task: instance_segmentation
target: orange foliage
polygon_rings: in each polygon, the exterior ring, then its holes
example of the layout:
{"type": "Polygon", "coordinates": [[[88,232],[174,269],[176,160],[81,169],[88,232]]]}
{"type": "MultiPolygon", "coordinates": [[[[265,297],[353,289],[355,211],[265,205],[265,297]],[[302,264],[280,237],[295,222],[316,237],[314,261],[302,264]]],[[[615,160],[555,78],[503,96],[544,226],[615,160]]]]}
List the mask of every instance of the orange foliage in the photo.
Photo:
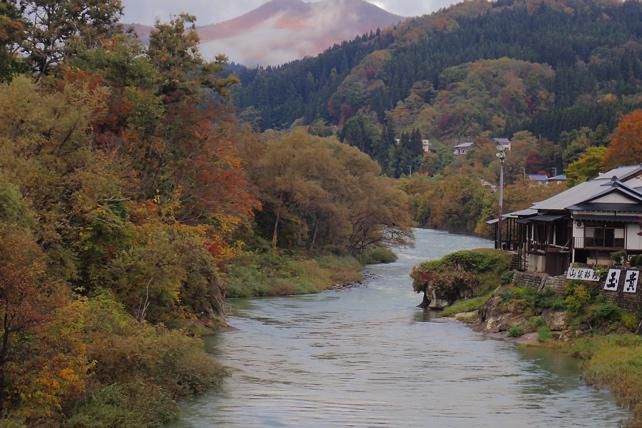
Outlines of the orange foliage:
{"type": "Polygon", "coordinates": [[[608,166],[613,167],[642,163],[642,110],[636,110],[622,118],[616,130],[608,149],[606,162],[608,166]]]}
{"type": "Polygon", "coordinates": [[[222,112],[212,106],[209,110],[196,116],[197,112],[191,112],[192,117],[199,117],[190,125],[188,138],[183,140],[181,148],[185,156],[176,165],[177,181],[185,196],[182,220],[189,222],[201,220],[206,217],[229,216],[240,218],[251,218],[254,210],[259,208],[259,204],[253,193],[251,184],[243,167],[235,139],[243,137],[236,129],[236,123],[227,119],[226,112],[222,112]]]}

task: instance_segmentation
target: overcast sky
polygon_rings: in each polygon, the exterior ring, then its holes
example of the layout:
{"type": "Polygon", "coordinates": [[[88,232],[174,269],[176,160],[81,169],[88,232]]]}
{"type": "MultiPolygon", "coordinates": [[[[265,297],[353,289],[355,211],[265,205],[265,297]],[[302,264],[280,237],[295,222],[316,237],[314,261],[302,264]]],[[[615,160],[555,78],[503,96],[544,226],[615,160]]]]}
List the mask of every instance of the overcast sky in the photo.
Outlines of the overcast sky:
{"type": "MultiPolygon", "coordinates": [[[[187,12],[197,16],[199,25],[215,23],[239,16],[267,2],[267,0],[131,0],[123,0],[125,7],[125,13],[124,22],[132,23],[153,24],[156,19],[166,20],[170,15],[182,12],[187,12]]],[[[393,13],[404,16],[416,16],[432,12],[455,2],[455,0],[371,0],[369,1],[393,13]]]]}

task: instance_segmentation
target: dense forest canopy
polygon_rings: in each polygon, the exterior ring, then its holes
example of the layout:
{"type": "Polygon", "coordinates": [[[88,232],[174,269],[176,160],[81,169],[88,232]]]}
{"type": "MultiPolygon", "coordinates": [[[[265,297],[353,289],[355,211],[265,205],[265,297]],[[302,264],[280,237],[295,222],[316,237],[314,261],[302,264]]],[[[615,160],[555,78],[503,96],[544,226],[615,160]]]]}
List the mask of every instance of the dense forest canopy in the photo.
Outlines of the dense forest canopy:
{"type": "Polygon", "coordinates": [[[0,2],[0,426],[158,426],[176,417],[177,400],[218,385],[224,372],[205,351],[199,333],[224,325],[223,303],[235,260],[260,253],[293,267],[289,257],[297,256],[324,281],[336,280],[313,257],[337,258],[358,256],[379,244],[405,241],[411,237],[406,195],[389,179],[381,177],[378,162],[332,137],[314,137],[304,130],[261,136],[237,121],[229,90],[239,81],[223,73],[227,61],[223,55],[210,64],[200,54],[192,16],[180,15],[155,25],[148,47],[119,27],[123,4],[118,0],[25,0],[0,2]],[[261,243],[273,239],[273,249],[264,249],[261,243]]]}

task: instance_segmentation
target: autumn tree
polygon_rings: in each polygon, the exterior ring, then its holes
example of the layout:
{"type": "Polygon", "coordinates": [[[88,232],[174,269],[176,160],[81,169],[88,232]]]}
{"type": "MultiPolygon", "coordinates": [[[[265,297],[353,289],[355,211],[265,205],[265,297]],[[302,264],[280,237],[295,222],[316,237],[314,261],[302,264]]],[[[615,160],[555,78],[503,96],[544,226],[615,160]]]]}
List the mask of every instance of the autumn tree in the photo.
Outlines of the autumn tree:
{"type": "MultiPolygon", "coordinates": [[[[34,337],[38,328],[52,319],[53,311],[64,302],[63,290],[60,285],[46,277],[46,256],[30,235],[29,231],[6,223],[0,225],[0,290],[0,317],[2,321],[0,327],[0,406],[5,414],[10,409],[11,403],[23,399],[17,394],[27,389],[32,377],[30,372],[32,357],[34,337]]],[[[33,385],[37,389],[44,389],[45,385],[33,385]]],[[[41,403],[50,411],[49,403],[41,403]]]]}
{"type": "Polygon", "coordinates": [[[332,138],[313,137],[301,130],[283,135],[277,134],[269,135],[263,146],[258,146],[254,153],[256,160],[251,163],[253,180],[259,188],[264,209],[257,219],[263,226],[264,233],[270,237],[274,248],[282,246],[298,248],[317,249],[332,247],[358,252],[371,245],[408,236],[410,221],[407,212],[405,195],[379,174],[381,170],[377,163],[355,148],[340,143],[332,138]]]}
{"type": "Polygon", "coordinates": [[[606,156],[606,164],[610,167],[635,164],[642,162],[642,110],[637,110],[623,117],[619,123],[611,141],[606,156]]]}
{"type": "Polygon", "coordinates": [[[17,53],[17,49],[18,43],[22,40],[24,28],[24,22],[19,11],[13,2],[0,2],[0,82],[9,80],[18,72],[23,68],[22,63],[17,53]]]}
{"type": "MultiPolygon", "coordinates": [[[[28,20],[18,57],[32,65],[37,76],[13,76],[14,68],[2,68],[4,82],[0,86],[0,322],[0,426],[81,426],[120,425],[124,419],[137,426],[157,426],[168,422],[176,413],[176,401],[218,383],[221,371],[205,354],[200,340],[187,337],[179,328],[194,324],[216,327],[222,324],[224,291],[220,271],[241,246],[234,233],[248,223],[259,206],[239,152],[239,142],[254,139],[254,134],[238,125],[225,93],[235,79],[221,76],[224,58],[210,65],[199,56],[196,42],[177,19],[158,28],[162,41],[149,50],[114,25],[121,3],[88,1],[51,2],[38,0],[17,3],[22,9],[10,16],[16,20],[22,11],[28,20]]],[[[6,20],[8,3],[3,1],[0,31],[4,49],[15,40],[5,29],[22,30],[18,24],[6,20]]]]}
{"type": "Polygon", "coordinates": [[[150,37],[150,42],[147,53],[152,63],[162,76],[162,80],[160,90],[163,95],[174,97],[181,95],[193,95],[205,88],[213,89],[217,94],[227,96],[229,87],[239,81],[233,76],[223,77],[219,76],[228,59],[223,55],[219,55],[214,62],[208,63],[202,57],[198,49],[199,37],[195,29],[196,17],[186,14],[182,14],[166,23],[157,22],[155,28],[150,37]]]}
{"type": "Polygon", "coordinates": [[[22,15],[26,22],[24,33],[24,37],[20,42],[21,51],[26,57],[35,72],[39,74],[49,74],[53,66],[60,64],[68,53],[83,49],[96,47],[111,35],[118,30],[117,23],[121,16],[123,7],[120,0],[19,0],[18,4],[22,15]]]}
{"type": "Polygon", "coordinates": [[[590,147],[580,156],[578,160],[569,165],[566,170],[566,174],[568,179],[567,183],[569,187],[574,186],[594,177],[604,170],[608,153],[608,149],[605,147],[590,147]]]}

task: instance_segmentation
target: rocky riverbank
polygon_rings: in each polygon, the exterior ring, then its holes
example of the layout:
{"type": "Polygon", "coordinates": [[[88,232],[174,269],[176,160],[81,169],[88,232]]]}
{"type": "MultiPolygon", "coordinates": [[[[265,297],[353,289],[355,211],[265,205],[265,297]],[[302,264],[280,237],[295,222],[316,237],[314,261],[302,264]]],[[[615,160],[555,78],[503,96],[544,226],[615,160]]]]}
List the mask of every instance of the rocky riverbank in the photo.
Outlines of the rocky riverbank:
{"type": "Polygon", "coordinates": [[[633,416],[628,427],[642,428],[642,339],[639,335],[640,314],[627,311],[602,294],[601,283],[556,280],[548,287],[544,281],[536,287],[511,272],[506,260],[507,254],[491,250],[475,250],[455,253],[437,261],[426,262],[416,267],[413,273],[415,291],[424,294],[423,304],[437,310],[441,314],[467,323],[477,330],[499,339],[512,340],[521,345],[554,347],[581,360],[584,379],[591,384],[612,389],[622,404],[632,409],[633,416]]]}

